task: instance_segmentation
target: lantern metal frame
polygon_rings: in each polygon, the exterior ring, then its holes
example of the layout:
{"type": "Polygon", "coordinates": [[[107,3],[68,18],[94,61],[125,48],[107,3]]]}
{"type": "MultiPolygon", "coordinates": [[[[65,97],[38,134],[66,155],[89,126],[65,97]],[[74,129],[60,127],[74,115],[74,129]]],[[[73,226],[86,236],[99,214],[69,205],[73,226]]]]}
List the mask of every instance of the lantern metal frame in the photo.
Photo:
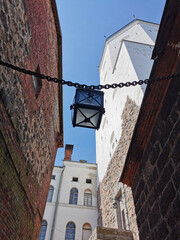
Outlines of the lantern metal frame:
{"type": "Polygon", "coordinates": [[[77,88],[76,91],[74,103],[70,108],[73,110],[73,114],[72,121],[73,127],[77,127],[75,126],[81,127],[90,128],[98,130],[99,129],[102,117],[102,116],[105,112],[104,105],[104,93],[101,91],[86,89],[81,88],[77,88]],[[97,112],[88,117],[82,112],[82,108],[84,110],[92,110],[97,111],[97,112]],[[85,119],[80,122],[76,123],[77,118],[78,110],[80,113],[84,118],[85,119]],[[96,114],[99,114],[98,120],[96,124],[95,126],[94,124],[91,120],[96,114]],[[92,125],[90,126],[80,125],[84,123],[89,123],[92,125]],[[100,100],[99,102],[97,99],[98,97],[100,100]],[[85,97],[81,99],[82,96],[84,96],[85,97]],[[88,103],[89,101],[89,105],[88,103]]]}

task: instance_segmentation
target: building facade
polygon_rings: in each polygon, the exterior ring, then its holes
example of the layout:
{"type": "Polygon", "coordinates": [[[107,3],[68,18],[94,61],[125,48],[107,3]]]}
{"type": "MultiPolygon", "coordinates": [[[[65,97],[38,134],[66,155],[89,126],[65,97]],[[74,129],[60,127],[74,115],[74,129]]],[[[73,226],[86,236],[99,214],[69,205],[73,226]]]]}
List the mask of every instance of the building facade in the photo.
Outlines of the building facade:
{"type": "Polygon", "coordinates": [[[70,239],[75,240],[88,240],[97,225],[97,215],[98,217],[97,208],[97,168],[96,164],[87,163],[86,161],[80,160],[79,162],[71,161],[71,154],[73,149],[73,145],[66,145],[65,151],[65,155],[63,163],[63,167],[54,167],[48,196],[44,215],[43,219],[43,223],[39,239],[42,240],[70,239]]]}
{"type": "MultiPolygon", "coordinates": [[[[99,186],[98,200],[99,208],[99,216],[98,220],[99,226],[110,228],[115,228],[123,230],[128,230],[133,231],[134,239],[138,239],[138,231],[134,206],[131,188],[119,182],[130,143],[139,112],[146,86],[144,85],[136,85],[138,86],[110,89],[104,90],[104,103],[106,112],[103,117],[101,127],[96,133],[96,158],[98,166],[99,186]]],[[[153,64],[151,57],[159,25],[139,20],[135,20],[108,38],[106,41],[99,69],[100,75],[100,83],[103,84],[123,83],[136,81],[148,78],[153,64]]]]}
{"type": "MultiPolygon", "coordinates": [[[[57,84],[51,83],[41,79],[20,73],[0,65],[0,136],[1,146],[0,167],[0,194],[1,198],[0,217],[0,239],[4,240],[9,239],[34,240],[38,239],[44,210],[57,148],[63,146],[62,98],[62,87],[57,84]]],[[[12,1],[8,0],[2,0],[0,3],[1,14],[0,21],[0,56],[1,60],[43,74],[61,78],[62,76],[62,67],[61,34],[55,0],[49,0],[32,1],[24,0],[12,1]]]]}
{"type": "Polygon", "coordinates": [[[153,53],[152,58],[155,59],[150,77],[155,78],[163,76],[167,76],[170,74],[179,73],[179,75],[161,81],[148,84],[136,126],[126,160],[124,169],[120,180],[132,188],[133,195],[137,219],[140,240],[164,239],[165,240],[171,239],[172,240],[180,239],[180,197],[179,199],[180,188],[180,94],[180,30],[179,26],[180,22],[180,1],[168,0],[166,3],[153,53]]]}

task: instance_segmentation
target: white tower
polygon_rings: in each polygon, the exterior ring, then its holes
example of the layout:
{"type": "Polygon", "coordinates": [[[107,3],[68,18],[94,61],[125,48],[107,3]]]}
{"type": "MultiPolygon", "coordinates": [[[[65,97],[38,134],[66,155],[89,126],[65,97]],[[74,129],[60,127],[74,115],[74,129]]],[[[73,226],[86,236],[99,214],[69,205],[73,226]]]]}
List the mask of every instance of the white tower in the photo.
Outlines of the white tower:
{"type": "MultiPolygon", "coordinates": [[[[126,158],[134,129],[137,119],[141,104],[145,91],[146,85],[138,85],[136,86],[110,89],[104,90],[104,99],[105,111],[100,128],[96,133],[96,161],[98,165],[99,187],[99,199],[102,199],[99,203],[99,212],[98,221],[101,226],[107,228],[114,228],[125,231],[130,230],[133,234],[134,239],[138,240],[138,232],[135,212],[131,189],[119,182],[126,158]]],[[[158,30],[158,25],[156,24],[139,20],[135,20],[106,39],[105,45],[99,69],[100,75],[100,83],[103,84],[123,83],[137,81],[148,78],[152,67],[153,62],[151,59],[152,52],[158,30]]]]}
{"type": "MultiPolygon", "coordinates": [[[[151,59],[152,52],[158,30],[158,25],[153,23],[139,20],[135,20],[130,23],[106,39],[106,41],[99,69],[100,75],[100,84],[114,83],[138,81],[139,80],[148,78],[150,73],[153,62],[151,59]]],[[[122,113],[128,98],[135,102],[140,107],[146,86],[145,85],[139,86],[119,89],[121,88],[104,90],[104,96],[105,114],[103,117],[100,129],[96,133],[96,160],[98,167],[99,180],[101,181],[105,174],[108,165],[121,137],[122,129],[122,113]]]]}

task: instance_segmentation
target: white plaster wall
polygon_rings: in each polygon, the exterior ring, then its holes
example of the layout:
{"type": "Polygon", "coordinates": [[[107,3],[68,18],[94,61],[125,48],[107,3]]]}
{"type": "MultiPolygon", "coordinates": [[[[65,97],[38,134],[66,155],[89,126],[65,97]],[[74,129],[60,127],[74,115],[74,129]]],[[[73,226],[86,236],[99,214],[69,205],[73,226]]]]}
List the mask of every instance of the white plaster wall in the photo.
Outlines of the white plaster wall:
{"type": "Polygon", "coordinates": [[[51,236],[52,227],[53,223],[53,220],[55,208],[55,204],[53,203],[47,203],[46,206],[43,218],[43,220],[46,220],[47,222],[47,228],[45,238],[45,240],[50,240],[51,236]]]}
{"type": "MultiPolygon", "coordinates": [[[[155,39],[157,33],[158,25],[137,21],[133,22],[132,26],[128,25],[127,29],[124,29],[110,38],[106,43],[100,67],[100,83],[103,84],[110,83],[110,84],[130,81],[130,82],[148,78],[152,67],[153,61],[151,60],[151,56],[155,39]]],[[[133,87],[118,89],[120,88],[104,90],[104,96],[105,114],[102,119],[101,127],[96,133],[96,161],[98,165],[99,182],[103,179],[110,160],[115,150],[121,136],[121,127],[122,121],[121,116],[128,96],[131,99],[139,106],[141,104],[146,86],[137,86],[133,87]]]]}
{"type": "Polygon", "coordinates": [[[63,239],[65,239],[65,235],[66,227],[67,223],[71,221],[75,223],[76,227],[75,236],[75,240],[82,240],[82,228],[85,223],[89,223],[90,224],[92,228],[92,232],[93,232],[97,225],[97,208],[91,208],[93,207],[86,208],[88,207],[83,206],[64,204],[60,204],[60,205],[58,208],[58,212],[57,216],[58,216],[56,225],[55,230],[54,240],[63,239]]]}
{"type": "Polygon", "coordinates": [[[68,222],[72,221],[76,224],[76,229],[75,240],[82,240],[82,228],[85,223],[89,223],[91,226],[93,231],[97,225],[97,219],[98,215],[97,206],[97,165],[95,164],[77,162],[69,161],[63,161],[63,169],[54,166],[53,175],[56,175],[56,180],[51,180],[51,185],[54,186],[54,193],[52,203],[48,203],[47,202],[43,219],[47,221],[48,225],[45,240],[54,240],[65,239],[66,226],[68,222]],[[76,205],[69,204],[70,190],[75,186],[78,190],[78,204],[76,205]],[[92,191],[92,207],[84,206],[84,192],[87,188],[92,191]],[[55,212],[55,207],[59,185],[60,183],[60,190],[57,204],[58,204],[54,229],[53,239],[50,238],[51,236],[52,225],[55,212]],[[78,182],[73,182],[72,179],[74,177],[78,177],[78,182]],[[86,183],[86,179],[91,179],[93,183],[86,183]]]}
{"type": "Polygon", "coordinates": [[[46,205],[44,214],[43,219],[47,221],[47,229],[46,233],[45,240],[50,240],[52,227],[54,215],[55,207],[55,205],[57,198],[58,189],[60,181],[62,174],[63,168],[59,167],[54,167],[52,175],[54,175],[56,176],[55,179],[51,179],[51,181],[50,186],[51,184],[54,188],[53,196],[52,201],[51,203],[47,202],[46,205]]]}
{"type": "Polygon", "coordinates": [[[97,168],[96,164],[83,163],[77,162],[68,161],[64,161],[64,165],[65,167],[62,182],[60,198],[60,203],[69,203],[69,199],[70,193],[71,188],[76,187],[78,190],[78,205],[83,205],[84,203],[84,191],[89,188],[92,192],[92,206],[98,207],[97,206],[97,168]],[[72,177],[78,177],[78,182],[74,182],[72,181],[72,177]],[[87,179],[92,179],[92,183],[87,185],[86,180],[87,179]]]}

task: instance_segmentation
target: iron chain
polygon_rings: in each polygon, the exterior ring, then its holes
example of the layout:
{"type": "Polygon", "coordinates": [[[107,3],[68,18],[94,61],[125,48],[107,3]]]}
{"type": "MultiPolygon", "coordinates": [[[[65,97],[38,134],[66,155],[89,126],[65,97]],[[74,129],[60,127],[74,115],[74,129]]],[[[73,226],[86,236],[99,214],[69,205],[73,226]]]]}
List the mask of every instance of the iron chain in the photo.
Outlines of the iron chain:
{"type": "Polygon", "coordinates": [[[89,86],[85,84],[74,83],[70,81],[65,81],[65,80],[52,77],[46,75],[21,68],[6,62],[3,62],[1,59],[0,61],[0,65],[7,67],[16,71],[21,72],[28,75],[34,76],[38,78],[45,79],[50,82],[53,82],[58,83],[64,85],[72,86],[76,88],[81,88],[86,89],[97,90],[115,88],[120,88],[134,86],[151,83],[153,82],[157,82],[170,79],[173,77],[180,76],[180,73],[176,73],[168,75],[169,76],[164,76],[152,79],[153,78],[148,79],[124,83],[122,82],[118,84],[117,83],[101,85],[91,85],[89,86]]]}

